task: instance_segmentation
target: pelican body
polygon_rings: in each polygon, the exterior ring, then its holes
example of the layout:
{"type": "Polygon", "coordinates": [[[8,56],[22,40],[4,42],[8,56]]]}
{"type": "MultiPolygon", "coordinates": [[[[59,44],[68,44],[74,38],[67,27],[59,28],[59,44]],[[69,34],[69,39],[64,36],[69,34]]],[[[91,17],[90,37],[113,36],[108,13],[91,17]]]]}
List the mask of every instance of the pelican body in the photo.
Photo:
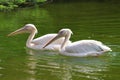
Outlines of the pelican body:
{"type": "MultiPolygon", "coordinates": [[[[47,34],[35,39],[33,39],[36,33],[38,32],[36,27],[34,26],[36,25],[30,24],[26,24],[25,26],[9,34],[8,35],[8,36],[12,36],[17,34],[26,33],[30,33],[30,34],[26,42],[26,46],[29,48],[36,50],[49,50],[58,51],[60,48],[60,46],[64,40],[64,38],[61,38],[56,41],[50,45],[45,48],[43,48],[43,46],[57,35],[58,34],[47,34]]],[[[68,41],[68,44],[72,42],[68,41]]]]}
{"type": "Polygon", "coordinates": [[[62,37],[66,37],[65,38],[62,44],[61,45],[60,53],[63,55],[70,56],[76,56],[80,57],[89,56],[96,56],[101,55],[101,54],[112,50],[110,48],[99,41],[93,40],[82,40],[78,41],[68,44],[66,44],[69,40],[71,36],[72,32],[70,29],[61,29],[56,36],[57,37],[55,37],[44,46],[43,48],[47,47],[48,45],[62,37]]]}

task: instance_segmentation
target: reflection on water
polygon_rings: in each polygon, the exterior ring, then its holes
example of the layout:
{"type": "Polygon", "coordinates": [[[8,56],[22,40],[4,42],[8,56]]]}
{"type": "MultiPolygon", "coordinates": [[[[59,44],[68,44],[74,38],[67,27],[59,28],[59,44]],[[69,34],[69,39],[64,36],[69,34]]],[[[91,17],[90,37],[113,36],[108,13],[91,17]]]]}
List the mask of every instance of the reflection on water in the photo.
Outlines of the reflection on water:
{"type": "Polygon", "coordinates": [[[99,57],[88,57],[84,58],[72,57],[67,57],[59,55],[59,53],[57,52],[41,51],[37,51],[29,49],[27,49],[27,53],[29,54],[28,59],[29,60],[28,63],[26,63],[29,68],[29,70],[27,72],[32,75],[30,80],[37,80],[37,77],[34,76],[38,75],[36,76],[40,75],[39,76],[38,80],[39,78],[42,79],[47,79],[48,77],[52,79],[59,80],[68,80],[85,79],[98,80],[102,80],[104,76],[105,78],[106,76],[101,73],[104,72],[108,71],[107,68],[108,65],[109,67],[108,61],[106,61],[106,59],[99,57]]]}
{"type": "Polygon", "coordinates": [[[120,78],[119,73],[120,67],[119,69],[120,63],[120,35],[119,37],[120,31],[120,5],[118,4],[105,3],[101,2],[102,3],[92,2],[81,2],[79,3],[75,3],[55,4],[47,5],[43,8],[33,8],[29,9],[29,8],[19,10],[15,12],[5,13],[0,13],[0,22],[1,20],[0,29],[0,35],[1,33],[0,40],[0,80],[114,80],[119,80],[120,78]],[[113,51],[102,56],[98,57],[86,57],[82,58],[76,57],[68,57],[60,55],[59,54],[58,52],[44,51],[36,51],[28,49],[24,49],[26,39],[27,39],[28,35],[18,35],[14,37],[6,37],[7,34],[26,24],[27,23],[31,23],[35,24],[39,32],[40,33],[36,36],[40,36],[49,33],[54,33],[58,32],[59,29],[64,28],[69,28],[73,31],[74,35],[72,35],[71,40],[71,41],[75,41],[85,39],[94,39],[102,42],[110,47],[113,51]]]}

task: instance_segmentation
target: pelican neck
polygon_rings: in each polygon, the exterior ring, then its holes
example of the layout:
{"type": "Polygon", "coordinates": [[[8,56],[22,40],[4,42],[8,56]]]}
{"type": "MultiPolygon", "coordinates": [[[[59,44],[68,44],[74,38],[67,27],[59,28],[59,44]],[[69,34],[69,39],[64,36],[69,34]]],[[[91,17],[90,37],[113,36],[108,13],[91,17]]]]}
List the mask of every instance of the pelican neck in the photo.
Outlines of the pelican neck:
{"type": "Polygon", "coordinates": [[[28,38],[26,44],[27,47],[31,46],[33,44],[31,43],[35,35],[35,31],[31,32],[31,33],[28,38]]]}

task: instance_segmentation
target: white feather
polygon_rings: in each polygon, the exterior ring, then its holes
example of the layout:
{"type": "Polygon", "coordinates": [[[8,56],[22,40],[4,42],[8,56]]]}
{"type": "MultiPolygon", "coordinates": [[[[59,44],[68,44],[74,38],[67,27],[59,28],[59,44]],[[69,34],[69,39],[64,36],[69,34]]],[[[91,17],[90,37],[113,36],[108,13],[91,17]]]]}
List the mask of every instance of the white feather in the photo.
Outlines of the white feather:
{"type": "MultiPolygon", "coordinates": [[[[54,38],[57,34],[48,34],[44,35],[40,37],[33,40],[32,39],[32,43],[39,44],[44,45],[42,44],[46,44],[46,42],[47,42],[54,38]]],[[[65,38],[61,38],[52,43],[53,44],[62,44],[62,42],[64,39],[65,38]]]]}
{"type": "Polygon", "coordinates": [[[61,50],[61,54],[69,56],[82,56],[80,57],[87,56],[95,56],[99,55],[108,51],[111,51],[111,49],[103,44],[99,41],[93,40],[79,40],[81,41],[77,41],[72,43],[65,47],[66,48],[61,50]]]}

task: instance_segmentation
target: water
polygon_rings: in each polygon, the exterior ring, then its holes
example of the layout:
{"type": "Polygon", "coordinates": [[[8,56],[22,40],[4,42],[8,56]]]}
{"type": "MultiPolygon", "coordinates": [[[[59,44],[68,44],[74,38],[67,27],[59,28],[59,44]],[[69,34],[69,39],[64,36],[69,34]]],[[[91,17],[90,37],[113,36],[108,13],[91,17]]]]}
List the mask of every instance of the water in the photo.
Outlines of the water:
{"type": "Polygon", "coordinates": [[[47,5],[41,8],[30,8],[20,9],[14,12],[0,13],[0,22],[1,20],[0,29],[0,80],[114,80],[119,80],[120,76],[119,77],[120,71],[120,35],[119,37],[120,31],[120,8],[119,10],[120,5],[116,3],[112,4],[113,3],[108,3],[86,2],[79,2],[77,3],[67,3],[55,4],[47,5]],[[75,41],[85,39],[93,39],[101,41],[108,46],[112,48],[112,52],[105,53],[104,55],[97,57],[85,57],[81,58],[77,57],[70,57],[59,55],[59,53],[58,52],[46,51],[38,51],[27,49],[25,46],[25,42],[29,34],[23,34],[12,37],[7,37],[6,35],[15,30],[21,27],[27,23],[31,23],[35,24],[39,32],[36,36],[36,37],[49,33],[55,33],[59,31],[59,29],[64,28],[70,28],[73,32],[74,33],[71,38],[72,41],[75,41]]]}

